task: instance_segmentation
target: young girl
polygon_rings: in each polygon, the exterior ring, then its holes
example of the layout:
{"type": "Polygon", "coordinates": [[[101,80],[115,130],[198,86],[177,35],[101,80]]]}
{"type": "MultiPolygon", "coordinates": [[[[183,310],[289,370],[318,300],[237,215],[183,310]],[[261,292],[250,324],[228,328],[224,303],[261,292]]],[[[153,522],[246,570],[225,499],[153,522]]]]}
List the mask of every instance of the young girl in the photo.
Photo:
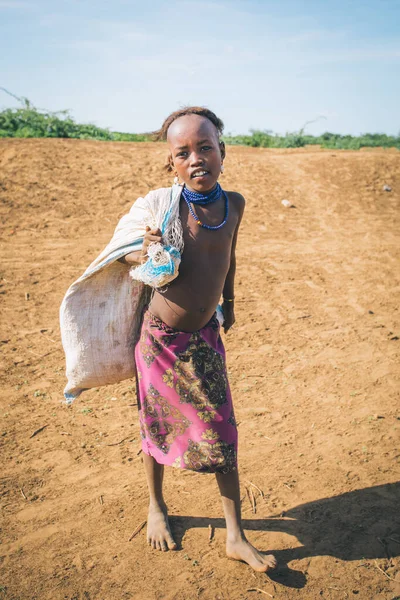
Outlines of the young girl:
{"type": "Polygon", "coordinates": [[[244,561],[257,571],[266,571],[276,566],[275,556],[262,554],[247,541],[241,524],[239,483],[237,465],[237,431],[226,370],[224,347],[220,336],[216,308],[222,294],[223,326],[226,333],[235,322],[234,309],[235,248],[245,202],[240,193],[223,191],[218,183],[225,156],[225,145],[220,139],[224,124],[212,111],[199,107],[188,107],[170,114],[159,132],[159,138],[167,141],[170,151],[167,170],[176,176],[174,189],[178,189],[175,239],[180,240],[179,249],[170,244],[172,237],[164,226],[154,227],[149,222],[143,231],[139,249],[116,254],[121,269],[131,266],[131,277],[146,281],[143,274],[160,250],[169,253],[162,263],[172,265],[172,274],[167,285],[155,288],[149,304],[145,309],[134,351],[143,455],[150,497],[147,538],[152,547],[163,551],[177,549],[170,529],[162,485],[165,465],[215,474],[221,495],[227,530],[226,550],[228,557],[244,561]]]}

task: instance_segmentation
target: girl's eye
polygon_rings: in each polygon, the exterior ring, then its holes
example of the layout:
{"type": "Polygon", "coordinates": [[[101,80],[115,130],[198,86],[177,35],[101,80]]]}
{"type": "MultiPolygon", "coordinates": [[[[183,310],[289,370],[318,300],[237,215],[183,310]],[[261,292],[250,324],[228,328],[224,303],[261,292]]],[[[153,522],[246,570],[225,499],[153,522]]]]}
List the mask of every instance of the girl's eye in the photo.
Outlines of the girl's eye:
{"type": "Polygon", "coordinates": [[[211,146],[204,146],[203,145],[202,150],[205,150],[206,151],[211,149],[211,146]]]}
{"type": "Polygon", "coordinates": [[[181,152],[180,152],[175,156],[180,157],[185,156],[187,153],[183,151],[181,152]]]}

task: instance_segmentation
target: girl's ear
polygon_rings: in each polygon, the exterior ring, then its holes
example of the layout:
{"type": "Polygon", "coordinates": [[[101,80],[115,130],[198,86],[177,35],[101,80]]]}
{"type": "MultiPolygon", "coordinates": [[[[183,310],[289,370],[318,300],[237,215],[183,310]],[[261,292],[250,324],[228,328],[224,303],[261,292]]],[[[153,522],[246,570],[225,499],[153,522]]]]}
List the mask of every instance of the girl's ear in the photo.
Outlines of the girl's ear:
{"type": "Polygon", "coordinates": [[[174,170],[174,166],[173,159],[171,154],[169,154],[167,158],[167,162],[165,166],[166,171],[169,172],[173,172],[174,170]]]}
{"type": "Polygon", "coordinates": [[[224,160],[226,155],[225,143],[222,141],[219,142],[221,155],[222,160],[224,160]]]}

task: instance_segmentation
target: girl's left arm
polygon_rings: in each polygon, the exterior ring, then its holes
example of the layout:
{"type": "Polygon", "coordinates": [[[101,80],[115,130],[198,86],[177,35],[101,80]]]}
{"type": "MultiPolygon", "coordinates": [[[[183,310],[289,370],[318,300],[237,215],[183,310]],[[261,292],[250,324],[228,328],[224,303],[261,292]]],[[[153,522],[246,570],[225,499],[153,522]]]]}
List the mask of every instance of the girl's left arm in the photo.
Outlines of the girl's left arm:
{"type": "Polygon", "coordinates": [[[223,327],[226,334],[235,322],[234,305],[234,288],[236,268],[236,249],[238,233],[243,214],[245,203],[244,198],[239,194],[235,194],[235,199],[238,209],[238,220],[232,242],[230,266],[226,277],[223,289],[223,301],[222,306],[224,317],[223,327]]]}
{"type": "Polygon", "coordinates": [[[234,307],[234,281],[236,268],[236,264],[235,249],[232,250],[230,266],[225,282],[223,290],[223,301],[222,306],[224,318],[223,326],[225,334],[232,327],[235,322],[234,307]]]}

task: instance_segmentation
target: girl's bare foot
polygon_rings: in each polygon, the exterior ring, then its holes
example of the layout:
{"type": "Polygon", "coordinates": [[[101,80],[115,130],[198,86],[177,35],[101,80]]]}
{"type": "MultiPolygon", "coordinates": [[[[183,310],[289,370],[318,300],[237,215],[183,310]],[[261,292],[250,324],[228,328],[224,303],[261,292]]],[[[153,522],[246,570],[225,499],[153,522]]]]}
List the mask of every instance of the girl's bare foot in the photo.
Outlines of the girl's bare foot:
{"type": "Polygon", "coordinates": [[[170,550],[174,550],[178,547],[173,539],[169,525],[166,504],[150,503],[147,524],[147,538],[148,544],[152,546],[152,548],[164,551],[170,550]]]}
{"type": "Polygon", "coordinates": [[[273,569],[277,566],[277,561],[273,555],[267,555],[258,551],[255,547],[250,544],[244,536],[231,541],[227,541],[226,551],[229,558],[246,562],[248,564],[256,571],[263,572],[273,569]]]}

